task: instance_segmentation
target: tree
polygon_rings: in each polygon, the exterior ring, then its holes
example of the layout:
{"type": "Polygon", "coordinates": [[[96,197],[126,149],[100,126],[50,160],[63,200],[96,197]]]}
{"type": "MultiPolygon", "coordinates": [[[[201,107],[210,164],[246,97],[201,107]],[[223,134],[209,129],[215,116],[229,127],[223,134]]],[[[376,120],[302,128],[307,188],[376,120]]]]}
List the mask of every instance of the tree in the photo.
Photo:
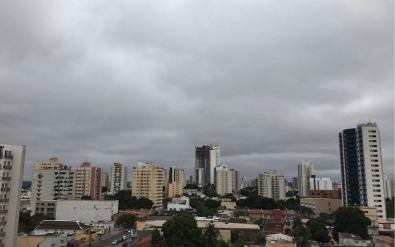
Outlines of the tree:
{"type": "Polygon", "coordinates": [[[231,242],[234,243],[240,238],[240,234],[239,234],[238,230],[235,230],[231,231],[231,242]]]}
{"type": "Polygon", "coordinates": [[[242,247],[249,246],[245,240],[243,239],[239,239],[231,246],[236,247],[242,247]]]}
{"type": "Polygon", "coordinates": [[[303,226],[303,224],[300,218],[301,217],[295,217],[293,221],[292,228],[292,232],[294,237],[295,236],[294,234],[297,227],[299,226],[303,226]]]}
{"type": "Polygon", "coordinates": [[[200,187],[198,185],[192,184],[188,184],[182,189],[196,189],[200,190],[200,187]]]}
{"type": "Polygon", "coordinates": [[[19,219],[18,232],[22,232],[29,233],[33,230],[44,220],[51,220],[55,219],[53,218],[48,215],[40,213],[37,213],[32,216],[31,215],[31,211],[27,211],[27,212],[20,211],[19,219]]]}
{"type": "Polygon", "coordinates": [[[207,208],[202,204],[200,204],[196,209],[198,216],[206,216],[205,213],[206,215],[207,208]]]}
{"type": "Polygon", "coordinates": [[[108,191],[108,187],[102,186],[102,193],[104,193],[108,191]]]}
{"type": "Polygon", "coordinates": [[[116,224],[120,226],[121,225],[125,228],[133,228],[134,224],[136,220],[136,216],[131,214],[124,214],[120,216],[119,216],[116,221],[116,224]]]}
{"type": "Polygon", "coordinates": [[[152,232],[151,237],[151,247],[164,247],[167,245],[164,242],[163,236],[161,236],[159,231],[160,230],[156,229],[152,232]]]}
{"type": "Polygon", "coordinates": [[[295,236],[294,240],[296,244],[297,247],[310,247],[311,245],[311,241],[310,243],[311,237],[311,235],[309,231],[310,230],[305,227],[306,226],[300,225],[295,228],[294,236],[295,236]]]}
{"type": "Polygon", "coordinates": [[[263,232],[259,232],[256,237],[256,242],[260,245],[265,245],[266,241],[266,237],[264,233],[263,232]]]}
{"type": "Polygon", "coordinates": [[[216,246],[221,247],[231,247],[231,243],[230,240],[226,241],[222,239],[218,240],[218,245],[216,246]]]}
{"type": "Polygon", "coordinates": [[[354,207],[343,207],[338,209],[338,210],[334,212],[334,217],[335,219],[334,224],[333,235],[336,240],[338,240],[338,232],[345,232],[353,234],[358,234],[361,238],[365,240],[369,239],[368,230],[368,226],[371,225],[371,220],[365,216],[363,211],[358,208],[354,207]]]}
{"type": "Polygon", "coordinates": [[[214,224],[207,224],[206,227],[205,231],[204,229],[205,241],[204,246],[207,247],[216,247],[218,242],[218,240],[217,240],[220,234],[219,230],[217,228],[216,229],[214,224]]]}
{"type": "Polygon", "coordinates": [[[331,239],[328,233],[328,231],[325,224],[325,220],[319,217],[316,218],[312,219],[311,219],[308,221],[306,225],[310,231],[311,235],[311,239],[317,241],[319,245],[330,242],[330,238],[331,239]]]}
{"type": "Polygon", "coordinates": [[[121,210],[141,208],[147,209],[151,209],[154,203],[150,200],[148,198],[142,197],[138,199],[134,196],[132,196],[131,192],[126,190],[121,190],[123,191],[120,191],[114,195],[106,195],[103,200],[117,200],[119,201],[118,205],[118,209],[121,210]]]}
{"type": "Polygon", "coordinates": [[[319,217],[324,220],[326,225],[329,226],[333,226],[334,222],[334,216],[333,214],[323,213],[323,212],[319,214],[319,217]]]}
{"type": "Polygon", "coordinates": [[[394,198],[393,196],[390,200],[390,198],[386,198],[386,208],[387,218],[394,218],[394,198]]]}
{"type": "Polygon", "coordinates": [[[221,201],[214,200],[210,199],[207,199],[204,203],[205,206],[209,209],[219,209],[217,208],[221,205],[221,201]]]}
{"type": "Polygon", "coordinates": [[[94,200],[90,197],[92,196],[89,196],[85,195],[81,197],[81,200],[94,200]]]}
{"type": "Polygon", "coordinates": [[[180,247],[178,246],[192,247],[196,246],[203,245],[203,241],[201,229],[197,228],[197,222],[192,216],[184,214],[179,214],[164,223],[162,229],[165,240],[168,247],[180,247]]]}

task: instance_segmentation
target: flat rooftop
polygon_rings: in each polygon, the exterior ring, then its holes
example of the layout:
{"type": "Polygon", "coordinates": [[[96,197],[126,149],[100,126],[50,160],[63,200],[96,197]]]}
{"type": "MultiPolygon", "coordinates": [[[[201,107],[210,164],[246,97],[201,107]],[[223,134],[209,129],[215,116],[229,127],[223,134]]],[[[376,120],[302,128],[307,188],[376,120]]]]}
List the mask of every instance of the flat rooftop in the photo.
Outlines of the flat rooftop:
{"type": "MultiPolygon", "coordinates": [[[[229,223],[227,225],[225,222],[215,222],[211,223],[214,224],[216,228],[221,229],[243,229],[260,230],[260,228],[258,225],[252,224],[229,223]]],[[[154,227],[160,227],[161,229],[162,225],[167,221],[160,220],[156,220],[158,221],[150,221],[142,222],[145,224],[154,227]]],[[[198,221],[197,224],[198,228],[206,228],[206,225],[210,223],[211,222],[203,221],[198,221]]]]}

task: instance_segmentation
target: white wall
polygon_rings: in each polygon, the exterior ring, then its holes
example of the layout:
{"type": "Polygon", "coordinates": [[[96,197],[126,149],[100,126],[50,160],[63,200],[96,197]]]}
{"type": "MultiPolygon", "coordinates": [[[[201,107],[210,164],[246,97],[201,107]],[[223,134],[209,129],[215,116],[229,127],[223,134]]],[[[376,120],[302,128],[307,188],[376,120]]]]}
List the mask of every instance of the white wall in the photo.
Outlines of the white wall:
{"type": "Polygon", "coordinates": [[[58,200],[56,210],[56,220],[74,220],[84,222],[85,224],[89,224],[93,222],[104,221],[111,221],[112,215],[118,213],[118,200],[111,201],[97,200],[58,200]]]}

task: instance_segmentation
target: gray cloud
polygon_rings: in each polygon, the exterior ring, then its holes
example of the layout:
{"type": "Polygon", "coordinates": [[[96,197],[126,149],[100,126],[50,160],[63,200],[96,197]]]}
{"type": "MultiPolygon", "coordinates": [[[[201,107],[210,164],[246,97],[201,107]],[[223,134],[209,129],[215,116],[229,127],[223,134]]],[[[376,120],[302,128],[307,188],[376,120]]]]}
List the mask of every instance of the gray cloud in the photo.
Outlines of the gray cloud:
{"type": "Polygon", "coordinates": [[[337,133],[346,128],[355,127],[358,122],[371,120],[377,122],[381,131],[384,170],[389,174],[394,174],[394,75],[394,17],[392,1],[360,1],[356,4],[350,1],[313,2],[307,1],[278,3],[255,1],[245,2],[229,1],[209,2],[191,1],[174,1],[170,3],[155,1],[135,3],[129,1],[84,3],[79,1],[63,3],[37,1],[2,3],[0,10],[0,103],[1,125],[4,142],[27,145],[25,180],[30,179],[33,161],[46,160],[52,156],[57,156],[68,165],[76,166],[86,159],[108,170],[114,161],[132,167],[138,160],[151,161],[160,166],[181,165],[190,175],[194,165],[194,147],[218,142],[221,146],[222,161],[249,177],[265,171],[276,170],[289,178],[296,175],[298,162],[310,159],[318,175],[340,178],[337,133]]]}

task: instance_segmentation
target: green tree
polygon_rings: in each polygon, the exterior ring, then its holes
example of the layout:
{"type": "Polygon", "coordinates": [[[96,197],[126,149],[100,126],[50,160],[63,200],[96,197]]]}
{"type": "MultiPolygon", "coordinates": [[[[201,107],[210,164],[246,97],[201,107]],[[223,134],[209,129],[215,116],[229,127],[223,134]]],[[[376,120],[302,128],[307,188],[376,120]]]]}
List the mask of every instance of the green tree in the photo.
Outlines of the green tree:
{"type": "Polygon", "coordinates": [[[221,205],[221,201],[214,200],[210,199],[207,199],[204,203],[205,206],[209,209],[219,209],[217,208],[221,205]]]}
{"type": "Polygon", "coordinates": [[[89,196],[85,195],[81,197],[81,200],[94,200],[90,197],[92,196],[89,196]]]}
{"type": "Polygon", "coordinates": [[[108,187],[102,186],[102,193],[104,193],[108,191],[108,187]]]}
{"type": "Polygon", "coordinates": [[[216,246],[221,247],[231,247],[231,243],[230,240],[226,241],[222,239],[218,240],[218,245],[216,246]]]}
{"type": "Polygon", "coordinates": [[[235,243],[240,237],[240,234],[238,230],[234,230],[232,231],[231,232],[231,243],[235,243]]]}
{"type": "Polygon", "coordinates": [[[297,247],[310,247],[311,245],[311,241],[310,243],[311,237],[311,235],[308,229],[302,225],[300,225],[295,228],[294,236],[294,240],[296,244],[297,247]]]}
{"type": "Polygon", "coordinates": [[[182,189],[196,189],[200,190],[200,187],[194,184],[188,184],[182,189]]]}
{"type": "Polygon", "coordinates": [[[325,220],[319,217],[313,219],[311,219],[308,221],[306,225],[310,231],[311,235],[311,239],[317,241],[318,244],[321,245],[324,243],[326,243],[330,242],[330,238],[331,239],[328,233],[328,231],[325,224],[325,220]]]}
{"type": "Polygon", "coordinates": [[[266,237],[264,233],[263,232],[259,232],[256,237],[256,242],[260,245],[265,245],[266,243],[266,237]]]}
{"type": "Polygon", "coordinates": [[[207,208],[202,204],[200,204],[196,209],[198,216],[206,216],[206,214],[207,208]]]}
{"type": "Polygon", "coordinates": [[[202,198],[191,198],[190,201],[190,206],[195,209],[198,209],[196,208],[200,205],[204,205],[203,204],[205,200],[202,198]]]}
{"type": "Polygon", "coordinates": [[[171,219],[165,222],[162,229],[165,240],[168,247],[177,247],[181,246],[188,247],[192,247],[196,246],[203,245],[202,232],[197,226],[197,222],[192,216],[184,214],[179,214],[171,219]]]}
{"type": "Polygon", "coordinates": [[[361,238],[365,240],[369,239],[368,230],[368,226],[371,225],[371,220],[365,216],[363,211],[358,208],[354,207],[342,207],[333,213],[335,219],[334,224],[333,235],[336,240],[338,240],[338,232],[345,232],[353,234],[358,234],[361,238]]]}
{"type": "Polygon", "coordinates": [[[131,214],[124,214],[120,216],[119,216],[116,221],[116,224],[120,226],[121,225],[125,228],[133,228],[134,224],[136,220],[136,216],[131,214]]]}
{"type": "Polygon", "coordinates": [[[334,222],[334,215],[332,214],[325,213],[321,213],[320,212],[319,217],[324,220],[326,225],[329,226],[333,226],[334,222]]]}
{"type": "Polygon", "coordinates": [[[123,190],[113,195],[106,195],[103,200],[118,200],[118,209],[120,210],[133,209],[138,209],[142,208],[147,209],[151,209],[154,203],[150,200],[148,198],[142,197],[138,199],[134,196],[132,196],[131,192],[126,190],[123,190]]]}
{"type": "Polygon", "coordinates": [[[294,234],[297,227],[302,226],[303,226],[303,224],[300,218],[301,217],[295,217],[293,221],[292,228],[292,232],[294,237],[295,236],[294,234]]]}
{"type": "Polygon", "coordinates": [[[41,213],[37,213],[32,216],[31,215],[31,211],[27,211],[27,212],[20,211],[19,219],[18,232],[22,232],[29,233],[33,230],[44,220],[51,220],[55,219],[47,215],[41,213]]]}
{"type": "Polygon", "coordinates": [[[235,247],[242,247],[249,246],[247,242],[243,239],[240,239],[236,240],[232,246],[235,247]]]}
{"type": "Polygon", "coordinates": [[[219,230],[217,228],[216,229],[214,224],[208,224],[207,223],[206,228],[204,231],[205,241],[204,246],[207,247],[216,247],[218,242],[218,240],[217,240],[220,234],[219,230]]]}
{"type": "Polygon", "coordinates": [[[166,247],[166,244],[164,243],[164,239],[161,235],[158,229],[156,229],[152,232],[151,237],[151,247],[166,247]]]}

